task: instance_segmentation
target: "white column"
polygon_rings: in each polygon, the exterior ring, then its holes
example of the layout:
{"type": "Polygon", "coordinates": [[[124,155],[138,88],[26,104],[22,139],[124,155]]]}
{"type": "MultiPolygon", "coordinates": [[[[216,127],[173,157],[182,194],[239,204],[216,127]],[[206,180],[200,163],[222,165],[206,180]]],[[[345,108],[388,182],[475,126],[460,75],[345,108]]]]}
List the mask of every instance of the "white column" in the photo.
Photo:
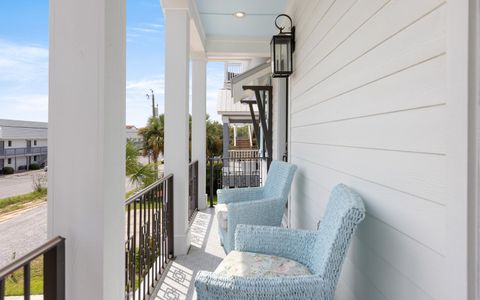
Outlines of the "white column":
{"type": "Polygon", "coordinates": [[[233,146],[236,147],[237,145],[237,129],[236,125],[233,125],[233,135],[234,133],[233,139],[234,137],[233,146]]]}
{"type": "Polygon", "coordinates": [[[273,102],[273,132],[272,136],[273,140],[272,151],[272,158],[275,160],[282,160],[286,150],[287,124],[287,101],[286,94],[287,90],[285,78],[273,78],[273,95],[275,95],[273,102]]]}
{"type": "Polygon", "coordinates": [[[229,121],[228,117],[224,117],[222,118],[223,124],[223,158],[229,158],[230,141],[229,138],[229,121]]]}
{"type": "Polygon", "coordinates": [[[124,299],[125,183],[125,69],[126,5],[125,0],[50,0],[49,117],[48,144],[48,237],[59,235],[66,237],[66,299],[74,300],[95,299],[124,299]]]}
{"type": "Polygon", "coordinates": [[[207,207],[207,200],[205,196],[206,192],[206,100],[207,102],[206,91],[207,61],[205,56],[202,57],[196,56],[192,59],[192,160],[198,160],[199,164],[198,177],[198,205],[200,211],[207,207]]]}
{"type": "Polygon", "coordinates": [[[188,175],[189,153],[189,59],[190,55],[189,32],[190,18],[187,9],[165,9],[165,128],[165,151],[164,155],[165,165],[165,174],[174,174],[174,247],[175,255],[186,254],[190,243],[188,228],[188,175]]]}
{"type": "Polygon", "coordinates": [[[251,147],[253,147],[253,143],[252,134],[251,125],[249,125],[251,124],[247,125],[249,138],[250,146],[251,147]]]}

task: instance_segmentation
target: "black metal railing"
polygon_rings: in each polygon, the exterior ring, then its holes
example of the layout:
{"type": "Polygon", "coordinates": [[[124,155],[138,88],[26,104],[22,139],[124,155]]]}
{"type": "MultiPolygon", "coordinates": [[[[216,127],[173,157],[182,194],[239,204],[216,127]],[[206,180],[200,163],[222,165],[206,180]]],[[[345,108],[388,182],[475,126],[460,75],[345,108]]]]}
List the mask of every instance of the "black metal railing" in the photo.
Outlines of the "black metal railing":
{"type": "Polygon", "coordinates": [[[215,158],[209,158],[207,169],[208,174],[207,178],[210,189],[209,195],[210,201],[210,206],[213,206],[215,196],[217,189],[228,188],[232,188],[255,187],[262,186],[267,170],[268,158],[259,157],[241,158],[225,158],[217,157],[215,158]]]}
{"type": "Polygon", "coordinates": [[[174,255],[173,242],[173,175],[169,175],[159,180],[146,188],[130,197],[125,203],[126,211],[126,227],[125,260],[126,265],[125,272],[125,299],[136,299],[140,300],[149,299],[165,268],[174,255]]]}
{"type": "MultiPolygon", "coordinates": [[[[32,276],[31,267],[32,262],[43,255],[43,300],[65,300],[65,239],[61,237],[56,237],[34,250],[1,269],[0,272],[0,300],[4,300],[10,284],[14,284],[16,272],[22,272],[17,276],[23,276],[23,300],[29,300],[31,295],[31,280],[32,276]]],[[[40,276],[38,273],[34,276],[40,276]]]]}
{"type": "Polygon", "coordinates": [[[188,210],[189,221],[192,221],[195,213],[198,209],[198,161],[194,161],[189,164],[189,203],[188,207],[189,211],[188,210]]]}

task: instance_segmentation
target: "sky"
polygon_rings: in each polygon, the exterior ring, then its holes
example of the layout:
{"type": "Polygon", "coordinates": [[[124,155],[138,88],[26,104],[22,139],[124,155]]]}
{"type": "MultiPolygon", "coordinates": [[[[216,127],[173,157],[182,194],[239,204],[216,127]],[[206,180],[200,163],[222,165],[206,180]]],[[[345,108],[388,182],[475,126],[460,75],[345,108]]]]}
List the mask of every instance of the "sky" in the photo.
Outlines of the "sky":
{"type": "MultiPolygon", "coordinates": [[[[11,119],[41,121],[48,121],[48,0],[0,0],[0,119],[11,119]]],[[[127,0],[127,53],[126,116],[127,124],[143,127],[151,113],[151,100],[146,99],[146,93],[153,88],[160,113],[164,111],[164,22],[161,8],[158,0],[127,0]]],[[[207,69],[207,112],[214,120],[221,120],[216,113],[216,98],[218,89],[223,86],[223,63],[215,62],[209,62],[207,69]]]]}

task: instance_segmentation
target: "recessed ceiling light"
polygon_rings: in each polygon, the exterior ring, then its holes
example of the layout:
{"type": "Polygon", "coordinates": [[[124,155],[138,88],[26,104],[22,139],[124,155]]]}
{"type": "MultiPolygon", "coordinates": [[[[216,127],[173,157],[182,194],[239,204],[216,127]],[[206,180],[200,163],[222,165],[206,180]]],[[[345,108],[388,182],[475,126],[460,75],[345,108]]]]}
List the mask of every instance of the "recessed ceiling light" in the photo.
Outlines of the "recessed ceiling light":
{"type": "Polygon", "coordinates": [[[233,15],[238,18],[243,18],[247,15],[246,14],[245,12],[237,11],[239,12],[235,12],[233,15]]]}

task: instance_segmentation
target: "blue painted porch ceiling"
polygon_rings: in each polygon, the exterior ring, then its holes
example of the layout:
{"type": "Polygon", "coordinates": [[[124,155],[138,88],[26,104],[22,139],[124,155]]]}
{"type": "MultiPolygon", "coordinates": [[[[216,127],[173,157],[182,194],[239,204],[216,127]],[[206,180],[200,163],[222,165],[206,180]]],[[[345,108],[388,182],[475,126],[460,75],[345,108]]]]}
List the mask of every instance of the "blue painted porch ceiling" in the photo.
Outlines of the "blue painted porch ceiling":
{"type": "Polygon", "coordinates": [[[198,8],[204,29],[208,38],[248,38],[261,39],[270,38],[279,31],[274,26],[274,21],[277,15],[283,13],[286,7],[287,0],[197,0],[198,8]],[[232,14],[239,11],[246,12],[245,18],[236,18],[232,14]]]}

